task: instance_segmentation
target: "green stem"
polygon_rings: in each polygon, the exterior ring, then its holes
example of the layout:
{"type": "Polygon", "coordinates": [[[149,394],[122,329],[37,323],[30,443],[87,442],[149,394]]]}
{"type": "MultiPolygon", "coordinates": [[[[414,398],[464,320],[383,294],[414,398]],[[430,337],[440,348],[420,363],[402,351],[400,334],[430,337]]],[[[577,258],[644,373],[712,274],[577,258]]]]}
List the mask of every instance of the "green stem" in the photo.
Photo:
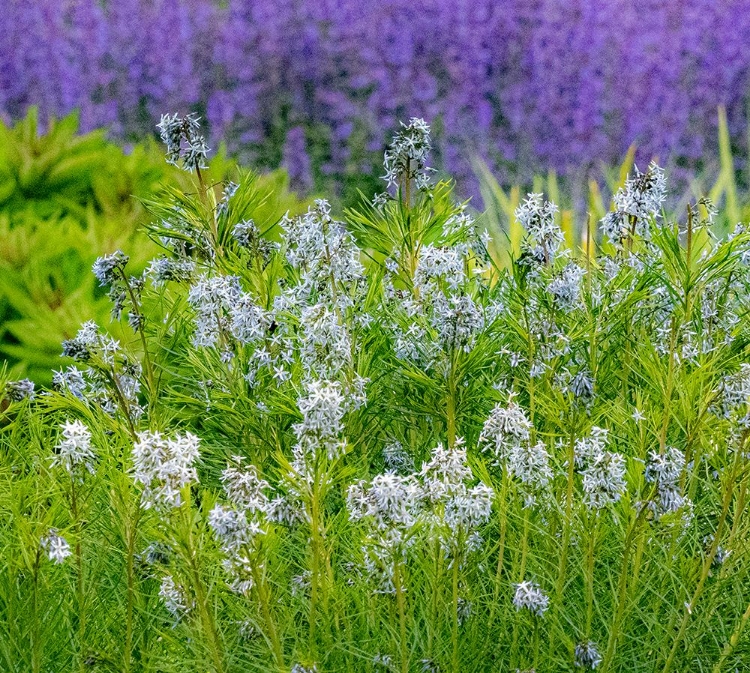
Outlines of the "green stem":
{"type": "Polygon", "coordinates": [[[448,382],[448,393],[446,403],[447,435],[448,447],[452,449],[455,445],[456,435],[456,392],[453,372],[454,368],[452,362],[448,382]]]}
{"type": "Polygon", "coordinates": [[[575,431],[571,424],[571,431],[568,444],[567,461],[567,481],[565,503],[565,518],[563,524],[562,543],[558,577],[556,585],[556,602],[560,603],[563,594],[567,567],[567,558],[572,525],[572,514],[575,478],[575,431]]]}
{"type": "Polygon", "coordinates": [[[76,539],[74,547],[74,551],[76,571],[76,595],[78,610],[78,642],[80,662],[80,670],[85,671],[84,657],[86,619],[85,592],[83,570],[82,543],[81,545],[82,525],[78,504],[77,491],[73,477],[71,477],[71,511],[73,518],[76,531],[76,539]]]}
{"type": "Polygon", "coordinates": [[[191,499],[190,486],[183,488],[184,500],[179,512],[181,528],[180,542],[184,552],[184,558],[196,596],[196,601],[204,637],[209,647],[214,673],[223,673],[224,669],[223,658],[223,650],[213,615],[209,609],[208,594],[205,588],[200,573],[197,550],[193,538],[192,504],[191,499]]]}
{"type": "Polygon", "coordinates": [[[635,519],[626,536],[623,553],[623,557],[618,584],[617,602],[615,612],[609,634],[607,646],[601,668],[601,673],[606,673],[612,663],[619,637],[619,630],[626,611],[628,580],[628,576],[633,543],[636,538],[640,525],[645,518],[645,514],[647,510],[647,503],[644,503],[638,512],[635,519]]]}
{"type": "Polygon", "coordinates": [[[278,631],[270,610],[270,598],[267,584],[257,565],[253,563],[252,572],[259,601],[264,620],[266,624],[266,628],[277,667],[280,673],[285,671],[283,649],[278,635],[278,631]]]}
{"type": "MultiPolygon", "coordinates": [[[[520,554],[521,554],[519,567],[519,571],[517,575],[519,583],[524,581],[525,572],[527,560],[529,527],[530,508],[524,509],[524,522],[520,554]]],[[[517,665],[517,656],[519,633],[518,615],[514,621],[511,649],[511,666],[517,665]]]]}
{"type": "Polygon", "coordinates": [[[31,653],[32,673],[40,673],[41,669],[41,637],[39,617],[39,590],[38,586],[39,582],[39,571],[41,559],[41,545],[37,550],[33,571],[32,600],[32,627],[30,635],[31,639],[31,653]]]}
{"type": "Polygon", "coordinates": [[[204,632],[209,644],[214,671],[214,673],[223,673],[224,668],[223,663],[223,651],[214,619],[209,608],[208,600],[208,596],[202,581],[199,570],[195,562],[195,556],[189,562],[191,572],[196,593],[197,602],[204,632]]]}
{"type": "Polygon", "coordinates": [[[699,580],[691,598],[685,607],[685,611],[676,636],[673,641],[672,647],[665,663],[662,673],[670,673],[676,655],[680,648],[692,614],[702,594],[718,549],[721,537],[733,496],[733,489],[747,437],[746,431],[735,453],[735,458],[732,471],[725,487],[721,513],[709,552],[704,560],[699,580]]]}
{"type": "Polygon", "coordinates": [[[434,633],[436,629],[439,617],[439,595],[442,576],[442,554],[439,539],[436,538],[435,543],[434,555],[435,559],[435,575],[433,579],[430,622],[428,625],[428,636],[427,651],[429,657],[433,657],[433,651],[434,633]]]}
{"type": "Polygon", "coordinates": [[[459,566],[458,549],[460,549],[460,540],[453,560],[452,584],[453,600],[452,648],[452,669],[453,673],[459,673],[458,640],[458,588],[459,566]]]}
{"type": "MultiPolygon", "coordinates": [[[[144,329],[144,325],[141,323],[136,331],[138,332],[143,349],[145,368],[146,366],[147,385],[149,393],[149,405],[151,406],[153,402],[153,396],[155,395],[153,367],[151,361],[144,329]]],[[[139,302],[134,292],[122,267],[117,267],[122,277],[130,297],[134,312],[140,316],[143,315],[139,302]]]]}
{"type": "Polygon", "coordinates": [[[408,673],[409,669],[409,661],[407,645],[406,614],[404,593],[402,583],[403,581],[400,561],[396,559],[394,562],[394,583],[396,594],[397,606],[399,618],[400,640],[401,673],[408,673]]]}
{"type": "Polygon", "coordinates": [[[134,609],[135,599],[135,575],[134,571],[135,549],[137,541],[137,530],[141,512],[140,503],[137,503],[135,516],[126,531],[126,571],[127,585],[126,608],[126,630],[123,657],[123,669],[124,673],[130,673],[132,662],[134,609]]]}
{"type": "Polygon", "coordinates": [[[747,607],[738,624],[727,643],[725,645],[713,669],[712,673],[720,673],[722,667],[737,645],[744,629],[747,623],[750,619],[750,603],[747,607]]]}
{"type": "Polygon", "coordinates": [[[595,546],[599,520],[598,515],[594,513],[595,519],[593,526],[589,532],[589,536],[586,563],[586,596],[587,606],[585,632],[585,641],[590,640],[593,618],[594,584],[595,546]]]}

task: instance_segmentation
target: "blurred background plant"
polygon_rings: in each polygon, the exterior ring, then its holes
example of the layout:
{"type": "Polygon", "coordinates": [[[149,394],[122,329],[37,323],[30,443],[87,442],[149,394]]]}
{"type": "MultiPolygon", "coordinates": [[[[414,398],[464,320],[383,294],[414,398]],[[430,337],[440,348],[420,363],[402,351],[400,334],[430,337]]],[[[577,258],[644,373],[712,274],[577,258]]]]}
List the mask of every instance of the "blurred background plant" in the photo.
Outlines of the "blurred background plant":
{"type": "Polygon", "coordinates": [[[704,173],[714,180],[718,153],[716,108],[723,104],[737,169],[746,185],[750,53],[745,47],[750,28],[750,0],[601,1],[453,0],[366,0],[277,2],[268,0],[40,0],[32,3],[4,2],[4,29],[0,43],[0,115],[18,120],[31,105],[38,105],[44,116],[61,116],[79,108],[83,131],[104,127],[115,137],[130,143],[154,134],[154,122],[164,110],[199,113],[206,121],[209,147],[223,140],[243,164],[264,170],[286,166],[295,189],[324,191],[353,206],[357,189],[376,190],[383,150],[400,120],[419,115],[433,126],[433,165],[455,178],[462,196],[479,196],[471,159],[480,157],[504,185],[530,185],[534,176],[554,169],[559,180],[570,182],[571,204],[579,211],[586,208],[589,178],[601,179],[600,165],[617,166],[633,143],[639,167],[658,156],[674,187],[704,173]]]}

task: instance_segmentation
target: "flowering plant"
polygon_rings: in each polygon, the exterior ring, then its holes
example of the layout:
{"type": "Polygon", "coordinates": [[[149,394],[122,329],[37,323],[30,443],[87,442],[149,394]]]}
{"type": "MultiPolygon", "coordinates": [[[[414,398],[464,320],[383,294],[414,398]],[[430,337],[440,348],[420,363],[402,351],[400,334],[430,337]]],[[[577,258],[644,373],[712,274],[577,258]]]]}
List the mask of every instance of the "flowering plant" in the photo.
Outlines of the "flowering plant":
{"type": "Polygon", "coordinates": [[[420,119],[405,125],[385,155],[387,191],[338,218],[323,199],[301,216],[277,218],[252,175],[222,186],[212,183],[196,119],[163,118],[170,159],[194,174],[194,187],[147,203],[155,219],[147,231],[164,251],[142,274],[130,274],[127,254],[100,257],[92,269],[114,303],[113,320],[127,322],[130,338],[117,340],[91,321],[62,345],[66,360],[51,391],[37,391],[27,382],[4,382],[0,463],[3,559],[0,601],[4,667],[38,672],[56,666],[112,666],[121,671],[179,670],[198,661],[207,670],[339,671],[640,670],[727,669],[747,661],[748,583],[749,375],[750,237],[742,224],[724,241],[712,237],[710,202],[691,204],[683,221],[662,212],[666,177],[656,164],[628,179],[596,236],[580,251],[566,247],[553,204],[531,193],[516,212],[526,231],[521,253],[508,268],[496,263],[496,246],[453,197],[451,183],[433,181],[427,166],[430,127],[420,119]]]}

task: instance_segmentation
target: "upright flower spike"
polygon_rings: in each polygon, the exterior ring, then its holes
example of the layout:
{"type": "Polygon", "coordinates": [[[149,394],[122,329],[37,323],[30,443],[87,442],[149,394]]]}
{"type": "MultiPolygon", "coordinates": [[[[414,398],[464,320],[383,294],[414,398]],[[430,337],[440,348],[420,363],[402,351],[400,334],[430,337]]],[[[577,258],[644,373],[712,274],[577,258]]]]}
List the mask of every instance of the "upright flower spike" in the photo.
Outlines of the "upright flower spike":
{"type": "Polygon", "coordinates": [[[591,641],[577,644],[575,648],[575,658],[574,662],[576,667],[594,670],[602,663],[602,657],[595,643],[591,641]]]}
{"type": "Polygon", "coordinates": [[[629,176],[623,186],[617,192],[614,197],[615,210],[605,215],[600,222],[602,231],[612,243],[618,246],[635,234],[648,240],[650,233],[650,221],[661,218],[661,209],[666,198],[666,179],[664,170],[652,161],[646,172],[642,173],[635,167],[633,176],[629,176]]]}
{"type": "Polygon", "coordinates": [[[159,592],[159,596],[163,601],[165,606],[176,622],[180,621],[193,607],[194,603],[188,596],[185,590],[176,583],[172,575],[168,574],[162,577],[159,592]]]}
{"type": "Polygon", "coordinates": [[[251,556],[256,549],[256,540],[267,532],[266,529],[272,505],[265,491],[270,488],[268,482],[259,478],[254,465],[244,466],[242,457],[235,456],[222,473],[221,479],[229,505],[216,504],[209,514],[208,522],[220,543],[225,556],[223,565],[231,580],[230,588],[238,593],[246,594],[256,585],[252,567],[258,562],[251,556]]]}
{"type": "Polygon", "coordinates": [[[10,401],[19,402],[26,399],[33,400],[35,396],[35,386],[34,382],[28,379],[21,379],[23,380],[12,381],[8,381],[5,386],[5,393],[10,401]]]}
{"type": "Polygon", "coordinates": [[[533,445],[529,442],[524,442],[510,448],[507,459],[507,469],[511,476],[518,480],[521,485],[521,489],[525,496],[525,506],[529,507],[535,504],[538,496],[546,490],[553,476],[549,455],[543,442],[539,442],[533,445]]]}
{"type": "Polygon", "coordinates": [[[543,200],[543,194],[532,193],[527,195],[526,200],[515,210],[515,218],[527,233],[521,247],[527,259],[537,263],[552,264],[557,257],[564,241],[564,236],[562,231],[555,221],[555,216],[559,208],[552,202],[543,200]]]}
{"type": "Polygon", "coordinates": [[[621,454],[606,450],[609,441],[608,430],[594,426],[591,430],[591,434],[576,441],[574,462],[583,478],[582,482],[583,488],[585,505],[591,509],[602,509],[619,501],[626,490],[626,466],[625,457],[621,454]]]}
{"type": "Polygon", "coordinates": [[[571,262],[563,269],[562,273],[555,277],[547,286],[547,291],[553,296],[556,303],[561,310],[565,311],[569,311],[575,308],[580,302],[582,282],[586,274],[586,270],[576,264],[571,262]]]}
{"type": "Polygon", "coordinates": [[[198,133],[200,129],[200,117],[194,114],[188,114],[184,118],[176,114],[170,115],[162,115],[160,122],[157,126],[162,140],[167,148],[166,161],[177,167],[182,159],[182,168],[190,172],[207,168],[205,164],[208,150],[204,137],[198,133]]]}
{"type": "Polygon", "coordinates": [[[414,179],[418,190],[429,186],[429,173],[433,170],[426,167],[426,159],[431,147],[430,128],[423,118],[411,118],[408,125],[401,123],[402,128],[394,137],[384,156],[385,179],[389,187],[402,185],[414,179]]]}
{"type": "Polygon", "coordinates": [[[504,460],[512,449],[529,440],[532,426],[524,410],[516,402],[510,401],[506,408],[499,403],[495,405],[489,417],[484,423],[478,442],[483,451],[491,452],[497,459],[504,460]]]}
{"type": "Polygon", "coordinates": [[[82,477],[86,471],[94,475],[95,469],[94,464],[96,459],[96,455],[91,443],[91,432],[80,420],[67,421],[61,426],[63,438],[55,447],[55,454],[52,460],[52,467],[61,467],[73,476],[82,477]]]}
{"type": "Polygon", "coordinates": [[[685,457],[682,451],[674,447],[668,447],[663,454],[656,451],[650,451],[645,473],[646,482],[655,484],[657,492],[657,500],[652,503],[657,515],[677,511],[689,502],[688,498],[684,496],[681,481],[686,465],[685,457]]]}
{"type": "Polygon", "coordinates": [[[94,274],[101,286],[112,285],[118,278],[114,272],[119,269],[122,270],[128,264],[129,256],[119,250],[109,255],[105,255],[98,258],[94,264],[92,269],[94,274]]]}
{"type": "Polygon", "coordinates": [[[657,218],[661,215],[660,210],[666,198],[666,179],[664,171],[655,162],[651,162],[646,172],[642,173],[635,167],[633,176],[627,178],[624,186],[615,194],[614,201],[617,210],[633,217],[640,219],[657,218]]]}
{"type": "Polygon", "coordinates": [[[349,406],[349,401],[345,396],[339,383],[335,382],[314,380],[307,383],[305,395],[299,398],[298,407],[303,417],[302,421],[293,426],[298,440],[294,449],[296,461],[303,464],[314,458],[318,451],[324,451],[330,461],[343,454],[347,441],[340,439],[344,428],[343,421],[349,406]]]}

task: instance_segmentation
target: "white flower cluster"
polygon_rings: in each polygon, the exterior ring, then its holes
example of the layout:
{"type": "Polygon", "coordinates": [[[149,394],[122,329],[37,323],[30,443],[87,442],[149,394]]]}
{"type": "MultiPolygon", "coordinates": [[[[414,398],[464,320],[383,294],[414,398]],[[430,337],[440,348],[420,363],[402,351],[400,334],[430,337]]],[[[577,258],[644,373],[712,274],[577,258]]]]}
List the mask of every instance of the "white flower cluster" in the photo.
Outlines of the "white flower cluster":
{"type": "Polygon", "coordinates": [[[321,450],[325,452],[329,460],[333,460],[343,454],[346,448],[346,442],[340,438],[343,431],[343,419],[348,410],[348,402],[343,393],[341,385],[337,382],[314,380],[307,382],[305,395],[299,398],[298,406],[303,418],[302,422],[293,426],[298,440],[295,450],[295,457],[304,459],[312,456],[321,450]]]}
{"type": "Polygon", "coordinates": [[[291,668],[290,673],[318,673],[317,667],[315,664],[309,665],[304,665],[299,663],[295,663],[291,668]]]}
{"type": "Polygon", "coordinates": [[[383,450],[383,457],[386,469],[389,471],[399,473],[414,471],[414,462],[413,457],[405,450],[401,442],[395,441],[386,445],[383,450]]]}
{"type": "Polygon", "coordinates": [[[55,454],[52,460],[52,467],[63,467],[69,474],[81,478],[86,471],[94,475],[96,455],[91,443],[92,436],[87,426],[79,420],[67,421],[61,426],[63,438],[55,447],[55,454]]]}
{"type": "Polygon", "coordinates": [[[408,125],[401,122],[402,129],[395,135],[391,144],[386,151],[384,157],[385,179],[389,186],[400,186],[403,181],[414,180],[418,189],[426,188],[429,184],[429,174],[431,170],[426,167],[426,160],[431,147],[430,128],[423,118],[411,118],[408,125]]]}
{"type": "Polygon", "coordinates": [[[473,529],[486,522],[491,514],[494,491],[482,482],[473,487],[467,485],[473,477],[472,472],[467,462],[465,446],[462,439],[457,438],[453,447],[444,448],[441,444],[434,449],[430,461],[424,463],[419,474],[422,484],[425,500],[432,509],[428,513],[428,520],[440,528],[447,528],[450,536],[456,540],[462,534],[468,534],[473,529]]]}
{"type": "Polygon", "coordinates": [[[619,501],[626,490],[626,468],[625,457],[621,454],[606,450],[609,439],[607,430],[596,426],[592,428],[590,436],[577,440],[575,447],[575,463],[582,477],[582,482],[585,505],[591,509],[602,509],[619,501]]]}
{"type": "Polygon", "coordinates": [[[560,309],[565,311],[572,310],[580,303],[581,285],[586,273],[585,269],[572,262],[565,266],[561,274],[554,278],[547,286],[547,290],[553,297],[557,305],[560,309]]]}
{"type": "Polygon", "coordinates": [[[634,176],[627,178],[625,184],[614,196],[614,202],[617,210],[631,216],[641,219],[660,216],[660,209],[666,198],[666,179],[664,170],[652,161],[644,174],[635,166],[634,176]]]}
{"type": "Polygon", "coordinates": [[[241,247],[246,249],[253,258],[259,258],[264,264],[268,262],[273,252],[279,248],[278,244],[268,240],[262,236],[260,231],[254,221],[250,220],[244,220],[234,226],[232,233],[233,237],[241,247]]]}
{"type": "MultiPolygon", "coordinates": [[[[310,380],[305,383],[305,392],[298,400],[298,407],[302,415],[302,421],[293,425],[297,441],[293,448],[293,456],[289,471],[281,480],[287,495],[276,497],[269,505],[268,518],[273,521],[291,524],[310,520],[310,514],[306,507],[311,491],[320,475],[319,467],[326,461],[335,461],[345,453],[348,441],[342,436],[344,429],[344,417],[358,402],[345,394],[342,385],[335,381],[310,380]]],[[[328,483],[328,477],[324,476],[319,486],[325,487],[328,483]]]]}
{"type": "Polygon", "coordinates": [[[168,574],[162,577],[159,591],[159,595],[166,607],[176,622],[183,618],[194,606],[194,602],[188,595],[184,588],[178,585],[175,581],[172,575],[168,574]]]}
{"type": "Polygon", "coordinates": [[[118,278],[115,273],[118,270],[122,271],[130,259],[126,254],[118,250],[110,255],[105,255],[98,258],[95,262],[92,271],[102,287],[113,284],[118,278]]]}
{"type": "Polygon", "coordinates": [[[63,537],[58,534],[56,529],[50,529],[47,535],[41,539],[40,543],[42,548],[47,552],[50,560],[57,564],[62,564],[72,553],[69,543],[63,537]]]}
{"type": "Polygon", "coordinates": [[[368,486],[363,480],[350,486],[348,490],[347,503],[352,520],[368,519],[376,529],[383,532],[397,530],[401,533],[400,537],[402,541],[414,527],[422,510],[424,493],[414,474],[403,476],[388,472],[373,478],[368,486]]]}
{"type": "Polygon", "coordinates": [[[255,467],[251,465],[244,467],[242,457],[235,456],[222,475],[224,490],[230,505],[216,504],[209,514],[208,522],[221,544],[222,550],[225,555],[224,568],[232,579],[231,588],[238,593],[248,593],[254,585],[252,555],[255,550],[255,541],[258,536],[265,534],[266,517],[271,504],[265,492],[269,487],[268,482],[259,478],[255,467]]]}
{"type": "Polygon", "coordinates": [[[602,658],[595,643],[591,641],[577,644],[575,648],[574,659],[575,666],[581,668],[595,669],[602,663],[602,658]]]}
{"type": "Polygon", "coordinates": [[[614,244],[620,245],[622,241],[628,237],[630,229],[630,220],[626,212],[619,211],[610,211],[600,221],[600,227],[603,234],[614,244]]]}
{"type": "Polygon", "coordinates": [[[188,296],[188,300],[196,312],[195,332],[193,338],[193,344],[197,347],[211,347],[216,346],[220,338],[221,333],[228,334],[230,326],[228,314],[232,307],[238,303],[242,291],[238,277],[221,275],[213,277],[203,273],[191,287],[188,296]]]}
{"type": "Polygon", "coordinates": [[[503,406],[499,403],[495,405],[489,417],[485,422],[479,437],[479,445],[483,451],[490,451],[498,460],[504,460],[512,448],[529,441],[532,426],[523,409],[511,399],[507,406],[503,406]]]}
{"type": "Polygon", "coordinates": [[[732,374],[726,376],[720,381],[718,392],[718,401],[714,409],[719,414],[725,418],[729,418],[735,410],[743,414],[747,412],[748,401],[750,398],[750,364],[744,362],[738,371],[732,374]]]}
{"type": "Polygon", "coordinates": [[[35,386],[34,382],[28,379],[21,379],[23,380],[9,381],[5,384],[5,389],[4,391],[10,401],[19,402],[27,399],[29,400],[33,400],[35,396],[35,386]]]}
{"type": "Polygon", "coordinates": [[[354,302],[351,291],[364,281],[364,268],[360,260],[360,251],[343,223],[333,220],[329,202],[318,199],[305,215],[292,219],[286,218],[282,223],[285,233],[286,255],[288,263],[299,273],[299,283],[289,288],[289,292],[295,300],[309,302],[310,298],[317,297],[312,303],[322,302],[329,307],[341,310],[351,307],[354,302]]]}
{"type": "Polygon", "coordinates": [[[623,187],[618,190],[614,197],[615,211],[608,213],[601,221],[602,230],[612,243],[619,245],[633,233],[648,240],[650,229],[650,219],[658,219],[661,215],[660,210],[666,198],[666,178],[663,170],[652,161],[645,173],[641,173],[636,166],[634,177],[628,177],[623,187]]]}
{"type": "Polygon", "coordinates": [[[194,114],[189,114],[182,118],[176,114],[170,115],[161,115],[161,122],[157,125],[162,141],[167,145],[167,162],[176,166],[182,158],[182,167],[189,171],[206,168],[205,163],[208,151],[204,137],[198,133],[200,129],[200,118],[194,114]]]}
{"type": "MultiPolygon", "coordinates": [[[[469,249],[464,243],[451,246],[426,245],[420,249],[413,278],[413,293],[395,289],[391,278],[386,279],[386,295],[399,318],[393,324],[396,354],[399,358],[412,361],[424,368],[429,368],[438,363],[443,363],[457,350],[468,352],[473,348],[477,337],[494,316],[485,314],[473,295],[471,282],[467,274],[469,249]]],[[[395,256],[385,262],[390,274],[397,274],[400,267],[395,256]]]]}
{"type": "Polygon", "coordinates": [[[369,484],[361,480],[349,487],[347,502],[351,520],[366,522],[370,529],[363,549],[368,575],[379,579],[383,591],[393,592],[393,564],[403,559],[407,549],[415,542],[417,529],[423,528],[431,538],[434,534],[444,547],[450,544],[452,554],[462,551],[452,548],[457,542],[468,543],[476,528],[486,522],[491,514],[494,491],[483,483],[470,486],[473,475],[466,461],[466,452],[461,440],[452,448],[436,447],[429,461],[424,463],[420,471],[405,476],[389,472],[375,476],[369,484]]]}
{"type": "Polygon", "coordinates": [[[337,314],[323,303],[302,308],[299,318],[300,327],[298,348],[303,367],[311,375],[327,379],[334,379],[351,367],[352,359],[352,337],[350,331],[337,314]]]}
{"type": "Polygon", "coordinates": [[[656,485],[658,501],[653,502],[652,505],[657,515],[674,512],[686,505],[689,501],[682,493],[681,481],[686,465],[685,456],[680,450],[674,447],[667,447],[663,453],[651,450],[645,472],[646,481],[656,485]]]}
{"type": "Polygon", "coordinates": [[[267,311],[261,308],[248,293],[243,292],[238,277],[229,275],[210,276],[203,273],[191,287],[187,299],[196,312],[193,345],[206,348],[221,346],[226,351],[228,340],[231,336],[241,344],[256,343],[264,338],[271,323],[271,318],[267,311]]]}
{"type": "Polygon", "coordinates": [[[87,321],[82,325],[74,339],[65,340],[62,345],[63,351],[62,355],[69,357],[81,362],[88,362],[93,356],[99,356],[105,365],[114,366],[115,362],[115,356],[120,350],[120,343],[108,335],[100,333],[98,325],[93,321],[87,321]]]}
{"type": "Polygon", "coordinates": [[[133,465],[130,471],[135,482],[143,485],[142,502],[145,509],[154,508],[162,511],[178,507],[182,504],[182,489],[199,481],[195,465],[200,456],[199,449],[200,439],[192,434],[176,435],[172,438],[164,437],[160,432],[140,432],[132,450],[133,465]]]}
{"type": "Polygon", "coordinates": [[[539,495],[544,493],[553,477],[553,472],[550,466],[550,456],[543,442],[532,444],[528,442],[523,442],[510,448],[507,457],[507,468],[510,476],[519,481],[525,498],[525,507],[530,507],[535,504],[539,495]]]}
{"type": "Polygon", "coordinates": [[[531,443],[531,432],[532,426],[523,409],[511,399],[506,408],[497,403],[485,423],[479,438],[479,445],[483,451],[491,453],[495,458],[495,464],[503,466],[511,477],[519,482],[521,492],[524,496],[526,508],[533,506],[540,495],[544,493],[553,477],[549,454],[543,442],[531,443]]]}
{"type": "Polygon", "coordinates": [[[443,283],[451,290],[458,290],[468,281],[465,271],[465,247],[460,245],[448,247],[440,247],[432,245],[427,245],[420,249],[417,265],[413,280],[414,285],[420,293],[432,295],[437,284],[443,283]]]}
{"type": "Polygon", "coordinates": [[[430,317],[430,324],[438,335],[440,344],[445,351],[463,350],[468,353],[474,345],[476,337],[483,329],[485,325],[484,316],[481,309],[467,293],[455,296],[447,296],[442,293],[436,293],[433,298],[432,311],[430,317]]]}
{"type": "Polygon", "coordinates": [[[143,414],[143,409],[139,402],[141,366],[138,362],[132,361],[122,354],[121,362],[111,368],[106,374],[92,367],[80,370],[74,366],[53,373],[53,386],[61,392],[68,392],[88,404],[94,404],[113,417],[124,402],[125,406],[121,411],[135,421],[143,414]],[[111,378],[116,382],[117,392],[112,389],[111,378]]]}
{"type": "Polygon", "coordinates": [[[543,200],[543,194],[532,193],[527,195],[526,200],[518,206],[515,212],[515,218],[526,232],[526,237],[523,243],[522,250],[535,262],[551,265],[557,257],[564,241],[564,236],[561,229],[555,221],[555,216],[558,210],[557,206],[551,202],[543,200]]]}
{"type": "Polygon", "coordinates": [[[515,593],[513,599],[513,603],[517,611],[525,609],[542,618],[549,607],[550,599],[542,590],[538,584],[530,581],[522,581],[516,585],[515,593]]]}

